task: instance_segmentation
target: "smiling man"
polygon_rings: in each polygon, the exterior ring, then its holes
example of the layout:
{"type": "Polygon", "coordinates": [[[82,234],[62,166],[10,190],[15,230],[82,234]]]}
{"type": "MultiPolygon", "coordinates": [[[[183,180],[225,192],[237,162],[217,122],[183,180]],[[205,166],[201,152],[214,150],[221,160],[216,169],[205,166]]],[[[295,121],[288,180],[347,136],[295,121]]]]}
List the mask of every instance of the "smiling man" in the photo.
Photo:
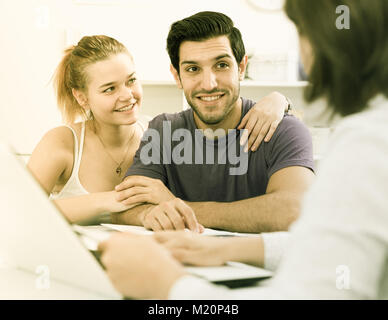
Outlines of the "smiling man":
{"type": "Polygon", "coordinates": [[[179,229],[184,225],[192,228],[196,222],[206,227],[245,232],[259,232],[285,230],[298,217],[301,198],[314,178],[314,168],[311,137],[306,127],[296,117],[286,114],[269,142],[263,142],[256,151],[245,152],[240,144],[241,135],[240,131],[242,119],[256,103],[240,96],[240,82],[244,77],[248,60],[240,32],[226,15],[215,12],[201,12],[172,24],[167,41],[167,48],[171,61],[171,71],[179,88],[183,89],[187,102],[192,108],[176,114],[163,114],[152,120],[125,180],[119,187],[121,200],[133,198],[142,188],[132,188],[138,176],[160,179],[173,194],[170,200],[157,205],[149,204],[140,205],[127,211],[113,216],[114,222],[141,225],[154,230],[169,229],[179,229]],[[186,161],[176,161],[183,151],[186,161]]]}
{"type": "Polygon", "coordinates": [[[182,43],[179,51],[182,60],[179,65],[179,73],[172,65],[171,70],[179,87],[184,90],[187,101],[193,110],[195,122],[198,128],[205,129],[209,128],[214,129],[225,129],[234,128],[239,121],[241,116],[241,99],[239,99],[239,77],[243,76],[246,66],[246,56],[239,66],[234,57],[231,49],[229,40],[227,36],[219,36],[219,37],[208,39],[202,42],[186,41],[182,43]],[[188,60],[194,58],[196,60],[188,60]]]}

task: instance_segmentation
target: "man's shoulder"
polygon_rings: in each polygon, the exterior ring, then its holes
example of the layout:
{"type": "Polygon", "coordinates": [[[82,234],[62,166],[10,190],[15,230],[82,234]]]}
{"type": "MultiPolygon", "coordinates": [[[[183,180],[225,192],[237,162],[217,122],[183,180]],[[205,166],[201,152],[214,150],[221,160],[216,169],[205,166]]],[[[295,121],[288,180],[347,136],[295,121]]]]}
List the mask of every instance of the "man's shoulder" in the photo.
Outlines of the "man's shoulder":
{"type": "Polygon", "coordinates": [[[242,118],[256,103],[256,102],[252,100],[247,98],[241,97],[242,103],[242,118]]]}
{"type": "Polygon", "coordinates": [[[280,150],[284,148],[297,147],[303,146],[307,148],[312,147],[312,137],[310,131],[304,123],[296,117],[292,115],[285,114],[283,120],[279,124],[272,137],[268,143],[265,143],[266,147],[265,149],[271,152],[275,150],[280,150]]]}
{"type": "Polygon", "coordinates": [[[172,128],[186,128],[188,127],[191,120],[190,119],[190,113],[193,110],[189,109],[180,112],[174,113],[163,113],[156,116],[149,122],[149,124],[148,128],[151,129],[149,128],[155,129],[159,131],[163,130],[163,123],[170,123],[172,128]]]}
{"type": "Polygon", "coordinates": [[[283,119],[282,120],[279,124],[277,129],[276,130],[274,135],[284,135],[291,136],[298,133],[309,134],[309,130],[307,127],[301,120],[294,116],[289,114],[285,114],[283,119]]]}

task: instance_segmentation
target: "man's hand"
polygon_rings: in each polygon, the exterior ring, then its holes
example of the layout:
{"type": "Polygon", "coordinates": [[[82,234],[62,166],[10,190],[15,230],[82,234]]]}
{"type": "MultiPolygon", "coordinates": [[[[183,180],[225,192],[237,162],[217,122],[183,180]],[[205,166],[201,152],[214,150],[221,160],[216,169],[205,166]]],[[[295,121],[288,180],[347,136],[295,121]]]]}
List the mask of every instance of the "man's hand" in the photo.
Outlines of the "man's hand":
{"type": "Polygon", "coordinates": [[[199,224],[197,220],[194,212],[185,202],[178,198],[173,198],[175,199],[163,202],[156,206],[151,208],[143,213],[141,220],[144,227],[150,229],[154,231],[167,230],[182,230],[186,228],[192,231],[200,233],[204,230],[203,226],[199,224]]]}
{"type": "Polygon", "coordinates": [[[143,176],[128,176],[125,180],[115,187],[116,195],[116,199],[124,205],[138,205],[144,203],[158,204],[162,202],[174,199],[175,197],[170,191],[163,183],[161,180],[147,177],[143,176]]]}
{"type": "Polygon", "coordinates": [[[272,93],[264,97],[251,108],[244,117],[237,129],[246,129],[240,139],[240,144],[243,145],[248,141],[244,149],[246,152],[250,149],[255,152],[264,138],[265,143],[271,139],[273,134],[281,121],[283,119],[284,113],[288,106],[288,101],[283,95],[277,92],[272,92],[272,93]]]}
{"type": "Polygon", "coordinates": [[[99,244],[99,251],[101,251],[101,262],[105,266],[107,274],[116,289],[126,297],[142,299],[167,299],[170,289],[177,279],[184,275],[185,273],[181,265],[175,260],[167,250],[152,239],[152,237],[135,235],[128,233],[116,233],[107,240],[99,244]]]}

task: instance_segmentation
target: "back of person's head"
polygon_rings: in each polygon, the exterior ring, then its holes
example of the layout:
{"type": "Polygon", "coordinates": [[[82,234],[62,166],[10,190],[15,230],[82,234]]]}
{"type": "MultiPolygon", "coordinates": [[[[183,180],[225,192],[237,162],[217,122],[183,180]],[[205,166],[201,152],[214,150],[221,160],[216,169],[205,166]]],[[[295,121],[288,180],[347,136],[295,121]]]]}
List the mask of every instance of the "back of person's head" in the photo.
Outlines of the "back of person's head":
{"type": "Polygon", "coordinates": [[[187,18],[178,21],[172,24],[167,39],[167,50],[172,64],[179,74],[179,51],[181,43],[185,41],[201,41],[220,36],[227,36],[230,42],[231,48],[237,63],[241,62],[245,54],[245,48],[240,31],[235,27],[233,21],[226,15],[218,12],[204,11],[195,14],[187,18]]]}
{"type": "Polygon", "coordinates": [[[306,100],[312,101],[321,96],[326,96],[329,104],[333,111],[344,116],[359,112],[368,107],[368,101],[377,94],[381,93],[388,97],[388,43],[387,39],[388,25],[388,0],[370,0],[366,1],[350,0],[287,0],[285,10],[290,19],[294,22],[300,35],[306,38],[311,45],[313,53],[313,61],[309,74],[309,80],[311,84],[306,91],[306,100]],[[347,30],[345,21],[347,8],[349,12],[349,25],[347,30]]]}
{"type": "Polygon", "coordinates": [[[94,36],[86,36],[81,39],[76,46],[72,46],[64,51],[64,56],[61,61],[56,70],[54,78],[54,86],[56,93],[58,106],[65,121],[71,124],[79,116],[87,118],[85,111],[78,103],[74,97],[72,91],[73,88],[82,91],[86,93],[89,77],[86,71],[87,67],[96,62],[108,59],[112,56],[121,53],[125,53],[130,55],[125,46],[118,41],[110,37],[103,35],[96,35],[94,36]]]}

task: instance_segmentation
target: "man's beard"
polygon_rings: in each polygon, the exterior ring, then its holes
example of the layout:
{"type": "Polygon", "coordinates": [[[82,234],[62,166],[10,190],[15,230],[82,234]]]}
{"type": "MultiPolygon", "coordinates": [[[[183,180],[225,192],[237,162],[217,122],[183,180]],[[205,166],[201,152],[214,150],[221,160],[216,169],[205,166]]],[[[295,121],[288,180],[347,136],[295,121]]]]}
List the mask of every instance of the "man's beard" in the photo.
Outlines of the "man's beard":
{"type": "MultiPolygon", "coordinates": [[[[223,121],[229,114],[232,110],[239,96],[240,87],[238,90],[237,94],[232,97],[232,101],[226,106],[225,106],[221,115],[217,116],[211,116],[213,115],[207,116],[205,115],[200,112],[200,108],[196,106],[196,105],[193,101],[198,98],[195,97],[198,93],[193,94],[192,99],[187,99],[186,95],[186,99],[188,103],[200,120],[204,123],[208,125],[215,125],[223,121]]],[[[225,95],[229,93],[223,90],[212,90],[215,92],[223,92],[225,95]]],[[[212,92],[208,93],[206,94],[211,94],[212,92]]],[[[203,93],[205,92],[200,92],[203,93]]]]}

